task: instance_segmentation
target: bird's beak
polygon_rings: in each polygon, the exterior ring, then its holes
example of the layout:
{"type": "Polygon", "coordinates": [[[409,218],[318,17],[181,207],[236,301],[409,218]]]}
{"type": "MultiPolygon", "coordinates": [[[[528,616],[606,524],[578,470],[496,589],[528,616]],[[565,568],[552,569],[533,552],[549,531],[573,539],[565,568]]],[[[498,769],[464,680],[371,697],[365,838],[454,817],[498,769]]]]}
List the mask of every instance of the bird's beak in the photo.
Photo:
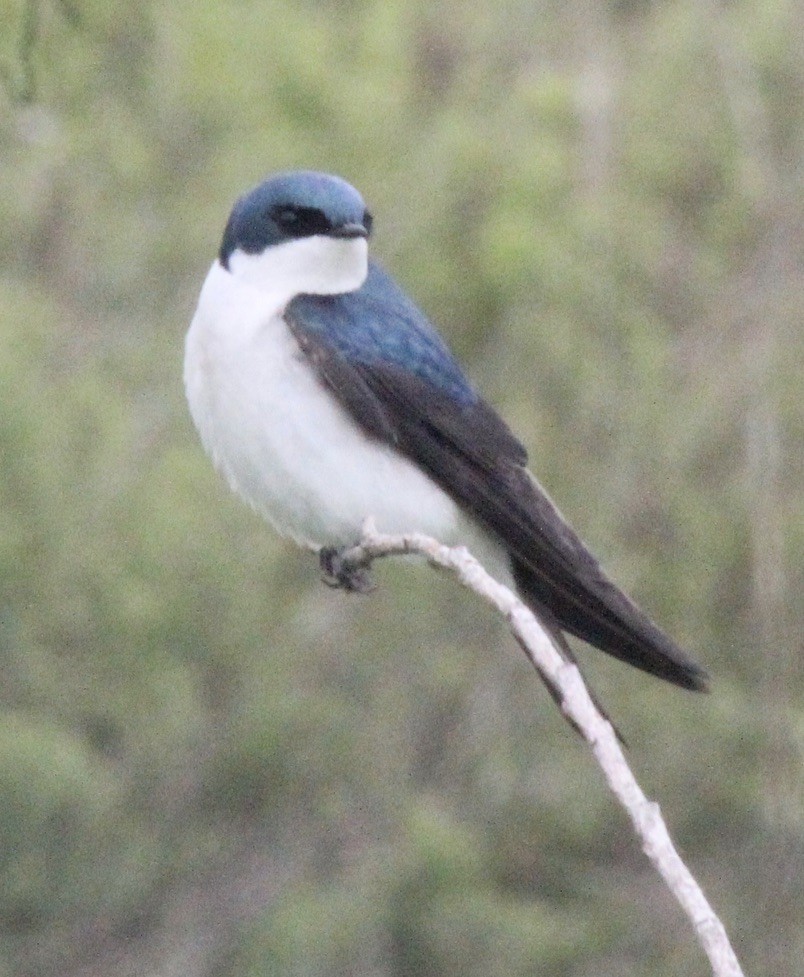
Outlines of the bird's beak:
{"type": "Polygon", "coordinates": [[[368,238],[368,232],[365,226],[359,223],[346,223],[332,229],[330,236],[337,238],[349,239],[360,238],[368,238]]]}

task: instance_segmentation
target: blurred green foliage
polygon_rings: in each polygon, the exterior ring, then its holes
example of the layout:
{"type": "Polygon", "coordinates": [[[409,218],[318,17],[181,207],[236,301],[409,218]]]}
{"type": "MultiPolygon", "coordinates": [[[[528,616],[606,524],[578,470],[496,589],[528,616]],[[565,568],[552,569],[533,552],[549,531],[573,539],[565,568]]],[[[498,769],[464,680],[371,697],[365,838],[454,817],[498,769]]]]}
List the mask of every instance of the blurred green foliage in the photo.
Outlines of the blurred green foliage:
{"type": "Polygon", "coordinates": [[[689,697],[591,654],[588,671],[631,744],[631,756],[753,975],[794,974],[804,953],[801,602],[804,88],[801,7],[790,0],[523,3],[421,2],[3,0],[0,45],[0,446],[0,975],[480,975],[702,974],[706,967],[686,922],[652,873],[586,756],[497,622],[451,582],[420,566],[380,566],[381,590],[365,601],[321,588],[313,560],[280,542],[218,482],[189,424],[180,383],[183,334],[233,198],[272,170],[296,166],[337,171],[362,189],[376,216],[375,250],[429,313],[530,449],[534,469],[615,575],[714,673],[713,696],[689,697]]]}

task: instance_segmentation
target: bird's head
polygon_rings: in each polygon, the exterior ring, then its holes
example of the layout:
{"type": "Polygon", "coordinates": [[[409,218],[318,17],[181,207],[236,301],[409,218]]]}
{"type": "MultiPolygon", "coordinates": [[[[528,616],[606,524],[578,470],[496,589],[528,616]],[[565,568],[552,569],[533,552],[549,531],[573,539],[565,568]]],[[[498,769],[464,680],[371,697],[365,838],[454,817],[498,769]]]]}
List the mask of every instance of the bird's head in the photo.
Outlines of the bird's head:
{"type": "Polygon", "coordinates": [[[340,177],[309,171],[293,171],[272,176],[244,195],[234,205],[225,230],[218,257],[220,264],[229,272],[256,287],[283,288],[294,294],[337,294],[358,289],[367,275],[367,240],[371,230],[372,219],[360,194],[340,177]]]}

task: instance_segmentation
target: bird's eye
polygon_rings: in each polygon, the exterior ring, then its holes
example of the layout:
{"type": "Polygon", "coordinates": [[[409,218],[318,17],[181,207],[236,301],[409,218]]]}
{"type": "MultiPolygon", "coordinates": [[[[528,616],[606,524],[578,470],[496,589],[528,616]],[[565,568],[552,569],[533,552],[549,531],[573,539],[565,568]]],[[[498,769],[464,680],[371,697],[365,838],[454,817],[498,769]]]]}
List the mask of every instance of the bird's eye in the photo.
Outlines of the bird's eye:
{"type": "Polygon", "coordinates": [[[288,206],[281,206],[272,211],[271,216],[285,234],[296,237],[302,237],[328,233],[331,229],[330,223],[323,212],[317,208],[311,208],[288,206]]]}
{"type": "Polygon", "coordinates": [[[373,216],[367,209],[363,216],[363,225],[367,233],[370,234],[372,229],[373,221],[373,216]]]}
{"type": "Polygon", "coordinates": [[[298,215],[295,209],[291,208],[282,208],[273,212],[272,217],[283,229],[294,227],[298,222],[298,215]]]}

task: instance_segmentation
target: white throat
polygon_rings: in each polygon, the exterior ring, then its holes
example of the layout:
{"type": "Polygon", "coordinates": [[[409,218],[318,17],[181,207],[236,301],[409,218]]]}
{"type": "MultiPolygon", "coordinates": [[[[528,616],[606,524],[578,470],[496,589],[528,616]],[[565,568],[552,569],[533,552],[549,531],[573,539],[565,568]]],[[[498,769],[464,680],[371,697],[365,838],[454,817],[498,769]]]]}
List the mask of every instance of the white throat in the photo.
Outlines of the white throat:
{"type": "Polygon", "coordinates": [[[366,238],[334,238],[323,235],[315,235],[284,242],[268,247],[262,253],[250,254],[238,249],[229,257],[229,271],[235,279],[254,288],[271,293],[281,306],[298,294],[328,295],[354,291],[362,285],[367,275],[368,250],[366,238]]]}

